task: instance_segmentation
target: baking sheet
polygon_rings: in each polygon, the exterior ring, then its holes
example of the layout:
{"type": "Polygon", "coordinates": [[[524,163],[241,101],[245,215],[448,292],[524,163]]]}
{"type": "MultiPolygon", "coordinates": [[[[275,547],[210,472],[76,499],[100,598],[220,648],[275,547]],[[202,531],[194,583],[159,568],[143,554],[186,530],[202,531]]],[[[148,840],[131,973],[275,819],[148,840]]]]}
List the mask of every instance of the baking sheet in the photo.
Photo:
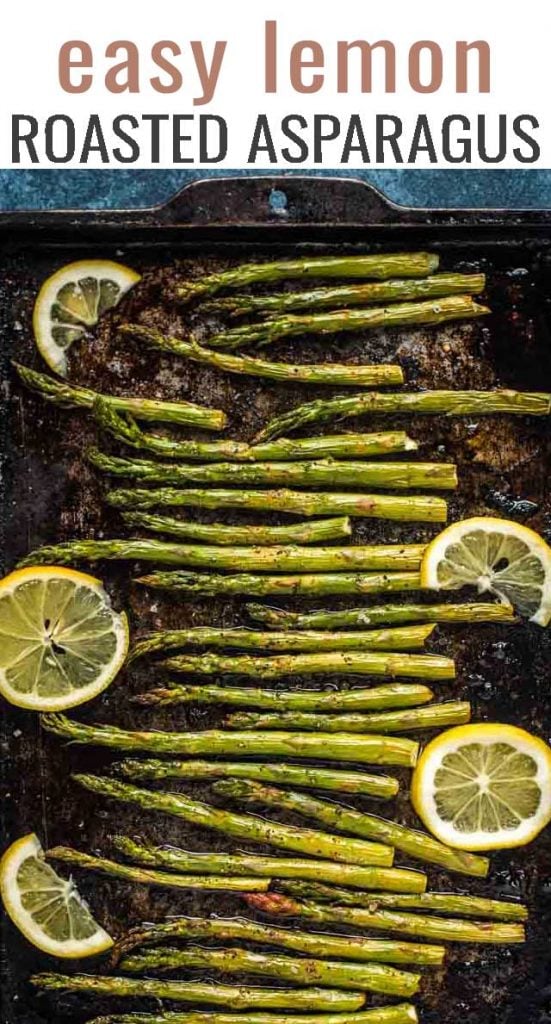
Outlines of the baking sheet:
{"type": "MultiPolygon", "coordinates": [[[[176,333],[195,323],[191,312],[161,301],[177,278],[272,254],[294,256],[304,245],[320,253],[403,248],[407,217],[373,213],[377,225],[369,232],[343,228],[362,205],[346,182],[345,195],[326,186],[322,196],[310,181],[310,229],[304,192],[294,232],[255,210],[255,191],[236,202],[233,186],[218,182],[216,221],[221,228],[169,229],[166,213],[137,226],[125,215],[85,219],[68,217],[14,227],[13,217],[4,222],[0,294],[2,353],[2,414],[4,568],[8,572],[22,555],[40,544],[77,537],[127,535],[119,516],[101,502],[106,483],[85,463],[84,450],[99,437],[85,412],[58,410],[21,388],[9,366],[9,357],[42,369],[31,338],[32,305],[40,282],[64,262],[89,256],[119,259],[144,272],[144,281],[73,360],[73,379],[104,391],[193,400],[228,411],[228,436],[246,440],[275,413],[317,396],[339,393],[339,389],[289,386],[226,375],[148,350],[116,333],[117,321],[147,316],[176,333]],[[250,222],[228,235],[226,221],[250,222]],[[391,230],[401,221],[402,238],[391,230]]],[[[495,314],[486,320],[434,329],[375,332],[277,343],[277,359],[376,361],[398,357],[412,387],[548,389],[551,380],[549,228],[512,217],[502,224],[483,215],[467,227],[448,221],[442,233],[414,212],[408,247],[433,247],[442,253],[441,270],[486,271],[489,281],[487,298],[495,314]]],[[[465,1024],[544,1024],[550,1017],[551,840],[548,834],[524,850],[493,855],[491,880],[482,882],[430,871],[431,887],[526,899],[531,909],[527,946],[505,948],[462,946],[449,952],[447,971],[427,971],[419,1004],[424,1024],[451,1024],[460,1015],[465,1024]]],[[[118,831],[197,849],[236,849],[222,839],[172,820],[95,798],[67,780],[71,771],[97,770],[118,759],[107,751],[66,746],[41,730],[36,716],[7,707],[3,724],[3,845],[35,829],[46,846],[61,843],[110,854],[109,836],[118,831]]],[[[346,420],[345,430],[405,427],[422,445],[420,457],[458,462],[460,490],[450,497],[450,519],[493,513],[520,519],[551,540],[551,498],[548,485],[551,445],[550,423],[533,419],[414,417],[346,420]],[[535,503],[527,516],[514,499],[535,503]]],[[[441,684],[442,696],[473,700],[475,720],[511,721],[549,739],[550,633],[527,624],[511,630],[494,625],[457,629],[438,627],[429,649],[457,657],[458,682],[441,684]]],[[[238,898],[154,890],[74,872],[100,923],[115,934],[143,920],[160,920],[173,914],[235,914],[244,910],[238,898]]],[[[130,583],[134,566],[106,563],[98,569],[117,605],[129,609],[133,633],[162,626],[247,624],[244,599],[204,600],[144,590],[130,583]]],[[[8,1024],[84,1021],[117,1005],[67,996],[35,996],[26,980],[31,972],[51,966],[4,921],[2,1022],[8,1024]]],[[[122,674],[103,697],[74,713],[76,717],[133,727],[204,728],[219,722],[225,709],[202,708],[150,710],[132,708],[126,697],[161,678],[152,661],[122,674]]],[[[438,528],[423,524],[388,524],[356,520],[353,542],[428,540],[438,528]]],[[[347,802],[413,823],[404,788],[395,805],[348,797],[347,802]]],[[[223,513],[226,522],[291,522],[289,517],[223,513]]],[[[208,786],[195,783],[188,791],[210,798],[208,786]]],[[[193,510],[189,516],[211,522],[217,514],[193,510]]],[[[358,601],[325,599],[333,607],[355,606],[358,601]]],[[[190,204],[189,196],[178,205],[179,218],[190,204]]],[[[202,220],[201,208],[195,203],[192,217],[202,220]]],[[[299,607],[320,606],[303,598],[299,607]]]]}

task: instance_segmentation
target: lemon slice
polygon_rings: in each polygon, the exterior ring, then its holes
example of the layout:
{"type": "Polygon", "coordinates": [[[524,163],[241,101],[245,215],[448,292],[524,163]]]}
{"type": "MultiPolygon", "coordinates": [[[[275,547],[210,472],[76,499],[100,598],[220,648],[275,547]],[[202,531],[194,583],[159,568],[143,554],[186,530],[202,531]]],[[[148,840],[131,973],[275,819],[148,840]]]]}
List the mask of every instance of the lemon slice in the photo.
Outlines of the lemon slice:
{"type": "Polygon", "coordinates": [[[421,586],[436,590],[454,590],[466,585],[476,586],[479,593],[492,593],[541,626],[546,626],[551,619],[551,548],[540,536],[530,529],[517,523],[492,517],[476,517],[453,524],[444,530],[428,545],[421,563],[421,586]]]}
{"type": "Polygon", "coordinates": [[[109,260],[82,260],[65,265],[47,279],[41,287],[36,300],[33,313],[33,329],[38,349],[50,368],[62,376],[67,376],[67,352],[72,344],[83,337],[89,328],[95,326],[103,313],[115,307],[127,291],[140,280],[140,275],[124,265],[109,260]]]}
{"type": "Polygon", "coordinates": [[[95,922],[86,904],[79,895],[72,880],[67,881],[59,877],[45,860],[39,840],[33,833],[13,843],[4,854],[0,862],[0,891],[5,910],[23,935],[36,947],[47,953],[63,958],[79,958],[98,954],[113,946],[113,941],[106,931],[95,922]]]}
{"type": "Polygon", "coordinates": [[[122,666],[128,649],[128,626],[125,614],[115,612],[100,580],[68,568],[39,566],[17,570],[0,581],[0,693],[11,703],[21,707],[47,712],[71,708],[91,699],[107,687],[122,666]]]}
{"type": "Polygon", "coordinates": [[[415,810],[429,831],[448,846],[471,851],[509,848],[523,845],[531,841],[551,821],[551,749],[546,743],[522,729],[509,725],[484,723],[456,727],[446,731],[430,742],[423,752],[413,773],[411,795],[415,810]]]}

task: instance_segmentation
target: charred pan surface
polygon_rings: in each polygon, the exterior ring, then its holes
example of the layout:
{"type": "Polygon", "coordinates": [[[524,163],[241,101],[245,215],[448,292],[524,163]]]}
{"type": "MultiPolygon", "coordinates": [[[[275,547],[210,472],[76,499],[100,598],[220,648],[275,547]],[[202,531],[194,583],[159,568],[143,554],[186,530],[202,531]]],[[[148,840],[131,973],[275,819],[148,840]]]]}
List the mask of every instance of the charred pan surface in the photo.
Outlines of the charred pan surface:
{"type": "MultiPolygon", "coordinates": [[[[38,368],[29,325],[38,284],[60,264],[89,255],[117,258],[144,272],[143,282],[115,315],[104,320],[95,338],[75,352],[70,374],[98,390],[189,399],[229,412],[228,436],[248,441],[270,417],[306,399],[330,394],[327,388],[275,385],[253,379],[243,380],[144,348],[118,337],[116,327],[124,318],[184,337],[191,327],[204,339],[222,323],[200,315],[199,307],[179,308],[171,302],[177,277],[194,276],[253,258],[268,259],[274,254],[259,232],[255,246],[224,248],[222,257],[213,242],[199,259],[177,243],[125,246],[125,225],[92,245],[85,232],[54,248],[40,231],[32,245],[6,248],[0,279],[3,410],[7,488],[0,527],[5,530],[5,571],[33,547],[77,537],[126,535],[124,524],[101,500],[105,484],[84,459],[84,450],[99,439],[93,420],[82,412],[57,410],[19,387],[8,367],[9,355],[38,368]]],[[[454,245],[441,238],[442,270],[488,273],[487,302],[495,312],[485,322],[401,331],[369,332],[326,340],[301,339],[277,343],[277,358],[289,362],[400,362],[411,387],[541,389],[551,379],[551,263],[536,242],[483,241],[471,230],[454,245]]],[[[551,918],[547,878],[551,875],[551,840],[544,836],[526,850],[495,855],[489,883],[473,882],[430,871],[432,890],[454,888],[499,898],[518,895],[532,908],[528,946],[513,949],[451,950],[445,984],[440,971],[426,974],[420,1004],[426,1024],[455,1024],[459,1006],[464,1024],[544,1024],[551,918]]],[[[35,716],[9,708],[4,727],[4,831],[8,841],[35,828],[47,845],[68,844],[111,855],[108,837],[116,831],[194,849],[228,850],[225,840],[153,814],[145,815],[100,800],[67,783],[68,771],[97,772],[110,763],[112,755],[94,749],[68,748],[41,732],[35,716]]],[[[346,430],[406,429],[421,445],[419,459],[457,462],[461,487],[450,499],[451,518],[496,512],[501,500],[522,500],[518,516],[547,537],[551,537],[551,503],[547,484],[551,447],[549,423],[503,417],[472,422],[466,419],[384,417],[346,422],[346,430]]],[[[515,722],[544,736],[549,734],[550,634],[535,627],[488,624],[470,628],[438,627],[430,650],[457,658],[458,680],[445,686],[445,697],[474,702],[474,717],[515,722]]],[[[130,585],[130,568],[107,562],[98,569],[118,607],[128,607],[134,632],[212,624],[227,627],[248,623],[242,600],[194,600],[130,585]]],[[[242,902],[231,896],[167,893],[78,874],[78,883],[103,925],[115,934],[132,925],[181,912],[194,915],[242,913],[242,902]]],[[[228,709],[193,706],[143,711],[127,701],[128,693],[146,690],[152,683],[145,659],[77,717],[116,723],[128,728],[206,728],[218,725],[228,709]]],[[[31,994],[25,979],[45,966],[42,958],[5,924],[6,969],[3,1017],[5,1024],[48,1024],[52,1004],[31,994]]],[[[439,527],[355,521],[354,543],[423,542],[439,527]]],[[[56,998],[56,1020],[83,1022],[108,1007],[79,998],[56,998]]],[[[286,516],[255,517],[227,512],[223,521],[287,523],[286,516]]],[[[404,789],[395,806],[395,820],[415,824],[404,789]]],[[[208,784],[181,787],[201,799],[211,798],[208,784]]],[[[427,247],[421,225],[406,247],[427,247]]],[[[364,798],[347,798],[348,803],[368,810],[379,806],[364,798]]],[[[278,245],[277,255],[296,256],[298,247],[278,245]]],[[[305,600],[285,604],[295,610],[320,606],[305,600]]],[[[336,608],[358,604],[352,599],[323,602],[336,608]]],[[[193,515],[205,523],[221,517],[207,512],[193,515]]],[[[344,252],[325,234],[328,252],[344,252]]],[[[118,450],[104,437],[105,450],[118,450]]]]}

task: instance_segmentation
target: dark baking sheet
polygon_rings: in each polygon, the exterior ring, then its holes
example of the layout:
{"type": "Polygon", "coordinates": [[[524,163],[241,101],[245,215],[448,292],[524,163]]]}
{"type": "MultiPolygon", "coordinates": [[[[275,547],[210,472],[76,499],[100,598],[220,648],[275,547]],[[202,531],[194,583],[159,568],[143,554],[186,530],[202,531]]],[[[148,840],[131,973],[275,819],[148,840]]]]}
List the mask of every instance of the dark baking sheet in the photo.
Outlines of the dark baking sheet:
{"type": "MultiPolygon", "coordinates": [[[[360,252],[419,247],[440,251],[441,269],[486,270],[492,318],[433,330],[379,332],[278,344],[278,357],[304,361],[324,358],[375,361],[397,355],[412,387],[509,387],[543,390],[551,385],[549,215],[404,211],[357,182],[292,178],[277,183],[263,178],[192,185],[163,210],[128,213],[38,215],[23,221],[11,214],[0,220],[2,263],[0,278],[3,509],[0,521],[6,572],[25,553],[39,544],[76,537],[122,535],[121,521],[101,503],[104,482],[85,463],[83,452],[98,436],[84,413],[57,410],[21,389],[9,366],[10,357],[39,367],[31,335],[31,310],[40,282],[63,262],[92,255],[119,259],[144,272],[144,282],[117,313],[102,324],[97,339],[80,350],[73,377],[105,391],[189,398],[228,411],[231,437],[248,439],[272,414],[330,389],[283,386],[225,375],[156,354],[116,337],[116,320],[146,315],[177,332],[193,321],[193,313],[159,302],[176,276],[191,275],[247,259],[311,252],[360,252]],[[273,212],[272,189],[286,191],[284,214],[273,212]]],[[[451,1024],[459,1016],[468,1024],[548,1023],[551,988],[549,957],[551,843],[548,834],[524,850],[494,855],[490,881],[481,883],[430,871],[431,886],[526,899],[532,911],[525,947],[451,949],[446,975],[428,971],[419,1004],[425,1024],[451,1024]]],[[[68,748],[41,730],[36,716],[7,707],[3,723],[3,845],[34,829],[46,846],[59,842],[109,853],[109,837],[115,830],[199,849],[231,849],[224,839],[93,797],[67,781],[70,771],[105,767],[117,756],[87,748],[68,748]]],[[[451,518],[495,513],[519,518],[551,540],[551,503],[548,480],[551,435],[548,422],[513,418],[461,419],[407,417],[407,430],[422,443],[422,457],[458,461],[461,485],[450,501],[451,518]]],[[[430,648],[458,658],[458,682],[442,685],[443,696],[467,697],[474,702],[474,718],[515,722],[549,739],[550,633],[527,624],[513,630],[485,625],[473,629],[439,629],[430,648]]],[[[78,883],[100,921],[115,934],[144,919],[157,920],[179,913],[240,913],[237,897],[201,896],[116,883],[78,872],[78,883]]],[[[2,1024],[87,1021],[109,1005],[70,997],[37,997],[26,982],[31,971],[58,966],[34,950],[4,921],[2,1024]]],[[[195,600],[142,590],[129,583],[135,567],[110,564],[98,569],[119,606],[129,608],[133,632],[169,624],[245,623],[244,600],[195,600]]],[[[217,723],[223,710],[136,711],[127,702],[128,692],[151,684],[158,674],[151,663],[123,674],[101,699],[75,713],[84,720],[114,721],[127,727],[200,728],[217,723]]],[[[432,526],[356,522],[355,542],[427,539],[435,533],[432,526]]],[[[359,799],[354,803],[413,821],[405,794],[393,807],[359,799]]],[[[345,429],[380,429],[405,423],[399,416],[346,422],[345,429]]],[[[225,514],[228,522],[254,521],[250,516],[225,514]]],[[[207,796],[209,787],[195,784],[192,791],[207,796]]],[[[358,603],[326,599],[335,607],[358,603]]]]}

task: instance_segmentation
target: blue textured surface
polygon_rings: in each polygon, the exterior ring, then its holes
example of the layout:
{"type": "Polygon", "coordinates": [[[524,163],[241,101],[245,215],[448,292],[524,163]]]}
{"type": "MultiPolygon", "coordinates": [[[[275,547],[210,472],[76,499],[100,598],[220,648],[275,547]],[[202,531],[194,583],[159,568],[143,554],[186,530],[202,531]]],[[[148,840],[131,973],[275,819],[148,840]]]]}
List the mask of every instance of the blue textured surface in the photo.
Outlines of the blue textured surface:
{"type": "MultiPolygon", "coordinates": [[[[147,207],[164,202],[187,182],[210,176],[230,176],[236,174],[258,174],[258,171],[187,172],[154,170],[8,170],[0,171],[0,210],[115,208],[147,207]]],[[[551,208],[551,170],[462,170],[421,170],[350,172],[325,170],[312,173],[362,178],[377,186],[395,202],[408,206],[437,207],[551,208]]]]}

